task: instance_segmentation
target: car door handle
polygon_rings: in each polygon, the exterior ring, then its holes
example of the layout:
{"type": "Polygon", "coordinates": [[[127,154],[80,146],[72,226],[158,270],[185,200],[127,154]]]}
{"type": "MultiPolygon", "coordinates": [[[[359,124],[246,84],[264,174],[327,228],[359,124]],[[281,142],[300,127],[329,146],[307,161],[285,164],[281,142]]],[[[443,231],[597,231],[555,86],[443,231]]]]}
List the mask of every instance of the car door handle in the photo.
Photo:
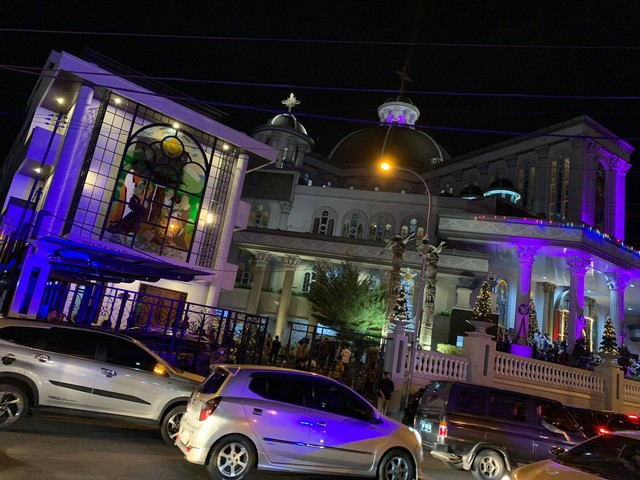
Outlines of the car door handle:
{"type": "Polygon", "coordinates": [[[42,353],[37,353],[33,356],[40,362],[45,363],[50,360],[50,356],[47,355],[42,353]]]}
{"type": "Polygon", "coordinates": [[[263,410],[259,408],[253,408],[253,409],[252,413],[257,416],[261,416],[263,414],[263,410]]]}
{"type": "Polygon", "coordinates": [[[107,378],[111,378],[117,375],[117,374],[118,373],[111,369],[101,367],[100,369],[101,373],[105,375],[107,378]]]}
{"type": "Polygon", "coordinates": [[[317,421],[316,424],[317,426],[322,427],[326,427],[326,422],[324,421],[317,421]]]}

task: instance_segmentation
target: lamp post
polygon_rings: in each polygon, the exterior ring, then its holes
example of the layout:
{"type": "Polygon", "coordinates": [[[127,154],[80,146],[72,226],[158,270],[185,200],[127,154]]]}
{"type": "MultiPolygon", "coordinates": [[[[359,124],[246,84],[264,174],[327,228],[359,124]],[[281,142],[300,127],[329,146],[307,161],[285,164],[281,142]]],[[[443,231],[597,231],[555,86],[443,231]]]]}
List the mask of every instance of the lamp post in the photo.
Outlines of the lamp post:
{"type": "Polygon", "coordinates": [[[432,199],[430,190],[425,180],[415,171],[405,168],[393,165],[387,162],[380,163],[380,168],[385,171],[389,171],[393,169],[407,172],[417,177],[423,184],[427,193],[428,199],[427,213],[425,231],[422,241],[422,246],[418,248],[422,257],[422,263],[418,289],[418,302],[416,308],[416,321],[413,341],[411,347],[409,363],[409,369],[405,394],[405,407],[409,401],[409,395],[415,362],[415,359],[418,348],[423,318],[423,309],[426,281],[426,274],[428,262],[429,229],[432,205],[432,199]]]}

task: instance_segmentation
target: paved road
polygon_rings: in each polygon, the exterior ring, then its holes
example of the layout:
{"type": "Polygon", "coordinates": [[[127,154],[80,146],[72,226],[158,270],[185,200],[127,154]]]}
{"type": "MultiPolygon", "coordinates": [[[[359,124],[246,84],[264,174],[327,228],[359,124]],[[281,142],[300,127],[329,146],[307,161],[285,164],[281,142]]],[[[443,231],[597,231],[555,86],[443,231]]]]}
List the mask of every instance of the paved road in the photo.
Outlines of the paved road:
{"type": "MultiPolygon", "coordinates": [[[[151,427],[119,421],[39,413],[25,420],[21,427],[0,432],[0,480],[176,480],[181,479],[210,480],[205,468],[187,463],[178,449],[164,444],[158,431],[151,427]]],[[[423,469],[425,480],[472,479],[468,472],[454,472],[429,457],[423,469]]],[[[256,472],[251,480],[334,480],[338,477],[256,472]]]]}

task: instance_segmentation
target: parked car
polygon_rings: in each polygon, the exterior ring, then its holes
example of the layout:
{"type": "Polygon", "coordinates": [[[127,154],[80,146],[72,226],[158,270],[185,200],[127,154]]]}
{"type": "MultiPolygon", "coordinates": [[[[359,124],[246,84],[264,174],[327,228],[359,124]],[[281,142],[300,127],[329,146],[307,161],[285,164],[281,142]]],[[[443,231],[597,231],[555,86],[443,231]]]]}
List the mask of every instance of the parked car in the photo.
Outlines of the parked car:
{"type": "Polygon", "coordinates": [[[538,462],[516,469],[512,475],[513,480],[555,480],[569,478],[589,480],[593,479],[622,480],[638,478],[640,470],[640,431],[620,431],[596,436],[570,449],[559,454],[554,458],[538,462]]]}
{"type": "Polygon", "coordinates": [[[444,461],[454,468],[470,470],[476,479],[500,479],[517,465],[548,458],[552,447],[569,447],[585,439],[584,434],[563,404],[542,398],[514,392],[464,383],[445,381],[435,381],[429,384],[420,401],[415,415],[415,427],[421,434],[423,446],[431,451],[431,456],[444,461]]]}
{"type": "Polygon", "coordinates": [[[416,480],[424,457],[419,434],[414,430],[379,413],[368,401],[346,386],[330,378],[312,373],[283,368],[242,365],[218,365],[191,396],[186,414],[182,419],[176,444],[189,462],[206,466],[213,479],[247,479],[254,469],[303,473],[365,476],[393,480],[416,480]]]}
{"type": "Polygon", "coordinates": [[[138,341],[123,335],[98,329],[84,328],[69,324],[0,318],[0,429],[18,425],[28,413],[31,407],[60,409],[64,411],[83,411],[108,415],[118,415],[159,424],[164,441],[173,445],[189,396],[204,377],[175,369],[138,341]]]}
{"type": "Polygon", "coordinates": [[[412,426],[414,425],[415,414],[421,398],[426,388],[423,387],[418,389],[418,391],[412,395],[406,407],[405,406],[402,422],[407,425],[412,426]]]}
{"type": "Polygon", "coordinates": [[[568,407],[570,412],[582,429],[587,437],[592,437],[599,434],[608,433],[621,430],[640,430],[640,417],[636,414],[627,414],[602,411],[572,407],[568,407]]]}

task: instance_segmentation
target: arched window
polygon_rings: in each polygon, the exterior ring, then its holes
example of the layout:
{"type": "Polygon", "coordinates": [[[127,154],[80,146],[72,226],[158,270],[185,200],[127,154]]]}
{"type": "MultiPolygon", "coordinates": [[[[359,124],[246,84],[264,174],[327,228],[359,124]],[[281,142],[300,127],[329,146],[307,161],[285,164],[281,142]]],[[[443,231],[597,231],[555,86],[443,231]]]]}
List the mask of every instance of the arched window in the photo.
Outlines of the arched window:
{"type": "Polygon", "coordinates": [[[525,163],[519,168],[518,173],[517,187],[521,195],[521,203],[525,208],[532,209],[535,189],[535,180],[536,168],[528,163],[525,163]]]}
{"type": "Polygon", "coordinates": [[[326,207],[321,209],[314,215],[314,219],[312,229],[312,234],[332,236],[336,219],[336,213],[330,208],[326,207]]]}
{"type": "Polygon", "coordinates": [[[262,228],[267,228],[270,214],[269,206],[259,202],[255,202],[252,206],[251,212],[249,218],[249,227],[262,228]]]}
{"type": "Polygon", "coordinates": [[[317,276],[316,272],[306,272],[304,275],[303,279],[302,292],[306,293],[309,292],[311,286],[315,281],[317,276]]]}
{"type": "Polygon", "coordinates": [[[598,162],[596,169],[595,180],[595,206],[594,227],[604,232],[605,226],[605,217],[606,195],[606,191],[607,173],[605,168],[601,162],[598,162]]]}
{"type": "Polygon", "coordinates": [[[361,210],[351,210],[345,215],[343,223],[342,234],[343,237],[348,238],[360,239],[364,238],[364,231],[366,223],[366,215],[361,210]]]}
{"type": "Polygon", "coordinates": [[[499,278],[495,284],[494,291],[497,295],[496,301],[496,305],[498,317],[498,324],[506,328],[507,327],[508,319],[509,294],[510,288],[509,282],[504,278],[499,278]]]}
{"type": "Polygon", "coordinates": [[[371,219],[369,234],[369,239],[379,241],[386,241],[393,235],[394,227],[393,217],[389,214],[384,212],[380,212],[372,216],[371,219]]]}
{"type": "Polygon", "coordinates": [[[568,213],[569,191],[569,180],[570,158],[562,156],[559,160],[553,160],[551,163],[550,182],[550,192],[549,217],[557,219],[565,219],[568,213]]]}

